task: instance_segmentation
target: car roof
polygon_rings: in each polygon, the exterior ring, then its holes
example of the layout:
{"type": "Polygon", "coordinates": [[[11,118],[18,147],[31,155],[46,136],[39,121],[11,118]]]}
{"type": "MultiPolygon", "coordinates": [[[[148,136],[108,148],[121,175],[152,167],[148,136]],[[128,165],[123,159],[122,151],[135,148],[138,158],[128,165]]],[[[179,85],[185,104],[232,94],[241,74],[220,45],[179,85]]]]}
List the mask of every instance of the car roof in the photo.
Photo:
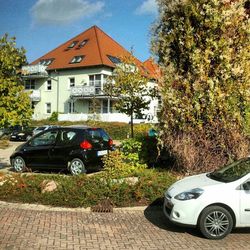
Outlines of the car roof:
{"type": "Polygon", "coordinates": [[[76,125],[63,126],[66,128],[76,128],[83,129],[92,128],[90,126],[78,124],[76,125]]]}

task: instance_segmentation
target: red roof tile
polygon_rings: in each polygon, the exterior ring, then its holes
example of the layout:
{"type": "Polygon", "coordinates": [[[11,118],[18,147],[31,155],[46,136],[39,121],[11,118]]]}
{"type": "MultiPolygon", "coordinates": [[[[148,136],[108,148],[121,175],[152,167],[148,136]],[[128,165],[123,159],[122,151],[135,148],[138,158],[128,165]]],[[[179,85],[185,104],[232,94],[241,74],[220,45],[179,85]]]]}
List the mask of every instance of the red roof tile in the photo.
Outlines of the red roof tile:
{"type": "MultiPolygon", "coordinates": [[[[48,66],[47,69],[49,70],[58,69],[75,68],[102,65],[108,66],[113,68],[115,65],[108,57],[108,55],[119,58],[124,56],[130,54],[130,53],[99,28],[96,26],[94,26],[73,38],[31,63],[32,64],[36,64],[44,60],[54,59],[48,66]],[[72,59],[77,56],[83,56],[83,58],[80,62],[76,63],[71,63],[72,59]],[[71,48],[69,47],[75,40],[76,44],[71,48]],[[84,41],[86,42],[81,48],[80,43],[84,41]]],[[[142,64],[137,58],[135,62],[142,66],[142,64]]]]}
{"type": "Polygon", "coordinates": [[[161,72],[159,67],[152,58],[150,58],[144,62],[143,63],[143,64],[147,69],[149,71],[149,75],[151,79],[157,79],[161,76],[161,72]]]}

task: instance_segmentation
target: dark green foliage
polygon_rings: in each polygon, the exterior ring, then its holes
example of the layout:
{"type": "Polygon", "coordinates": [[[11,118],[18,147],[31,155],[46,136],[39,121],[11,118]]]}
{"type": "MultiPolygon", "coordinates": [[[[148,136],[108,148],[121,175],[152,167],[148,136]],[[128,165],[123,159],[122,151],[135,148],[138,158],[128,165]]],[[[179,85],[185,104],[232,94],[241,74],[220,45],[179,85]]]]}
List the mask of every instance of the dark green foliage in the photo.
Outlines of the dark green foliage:
{"type": "MultiPolygon", "coordinates": [[[[130,125],[125,123],[114,122],[110,122],[90,121],[84,121],[74,122],[66,121],[60,122],[54,121],[42,120],[40,121],[32,121],[32,126],[40,126],[46,124],[51,124],[63,126],[75,125],[78,124],[87,125],[93,127],[100,127],[102,128],[110,135],[112,139],[119,140],[126,139],[128,135],[130,132],[130,125]]],[[[134,136],[137,138],[141,137],[147,134],[148,129],[150,128],[150,124],[135,124],[134,127],[134,136]]]]}
{"type": "Polygon", "coordinates": [[[175,178],[167,172],[160,172],[153,170],[146,170],[138,174],[139,180],[135,185],[130,184],[122,179],[119,181],[108,177],[101,173],[91,176],[83,175],[79,176],[51,175],[32,174],[24,175],[16,174],[5,176],[1,176],[1,183],[4,179],[4,182],[0,189],[0,200],[15,202],[36,203],[55,206],[70,207],[87,207],[95,205],[102,200],[108,198],[117,207],[143,204],[149,204],[157,198],[162,197],[165,189],[175,181],[175,178]],[[45,193],[40,192],[43,180],[54,180],[58,185],[57,191],[45,193]]]}
{"type": "Polygon", "coordinates": [[[48,120],[51,122],[52,121],[53,122],[57,122],[58,120],[58,112],[53,112],[51,116],[48,120]]]}

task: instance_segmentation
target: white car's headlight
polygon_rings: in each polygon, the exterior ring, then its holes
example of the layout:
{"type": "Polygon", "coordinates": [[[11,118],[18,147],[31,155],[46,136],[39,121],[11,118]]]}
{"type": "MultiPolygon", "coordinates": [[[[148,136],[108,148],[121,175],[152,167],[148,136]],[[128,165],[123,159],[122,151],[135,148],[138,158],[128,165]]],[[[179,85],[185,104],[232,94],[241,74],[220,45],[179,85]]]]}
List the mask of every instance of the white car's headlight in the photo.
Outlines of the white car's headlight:
{"type": "Polygon", "coordinates": [[[185,201],[183,200],[197,199],[204,191],[205,190],[198,188],[196,188],[185,192],[183,192],[179,194],[174,197],[175,199],[185,201]]]}

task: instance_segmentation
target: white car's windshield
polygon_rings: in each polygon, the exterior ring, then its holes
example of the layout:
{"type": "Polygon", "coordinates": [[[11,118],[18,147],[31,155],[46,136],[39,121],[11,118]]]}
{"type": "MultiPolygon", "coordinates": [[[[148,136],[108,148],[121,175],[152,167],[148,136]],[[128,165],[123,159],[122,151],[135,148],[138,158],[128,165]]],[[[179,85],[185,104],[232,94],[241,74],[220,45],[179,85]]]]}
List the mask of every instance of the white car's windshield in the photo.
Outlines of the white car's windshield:
{"type": "Polygon", "coordinates": [[[212,179],[223,182],[230,182],[235,181],[241,178],[247,174],[250,173],[250,158],[245,158],[238,161],[232,163],[210,173],[207,176],[212,179]]]}

